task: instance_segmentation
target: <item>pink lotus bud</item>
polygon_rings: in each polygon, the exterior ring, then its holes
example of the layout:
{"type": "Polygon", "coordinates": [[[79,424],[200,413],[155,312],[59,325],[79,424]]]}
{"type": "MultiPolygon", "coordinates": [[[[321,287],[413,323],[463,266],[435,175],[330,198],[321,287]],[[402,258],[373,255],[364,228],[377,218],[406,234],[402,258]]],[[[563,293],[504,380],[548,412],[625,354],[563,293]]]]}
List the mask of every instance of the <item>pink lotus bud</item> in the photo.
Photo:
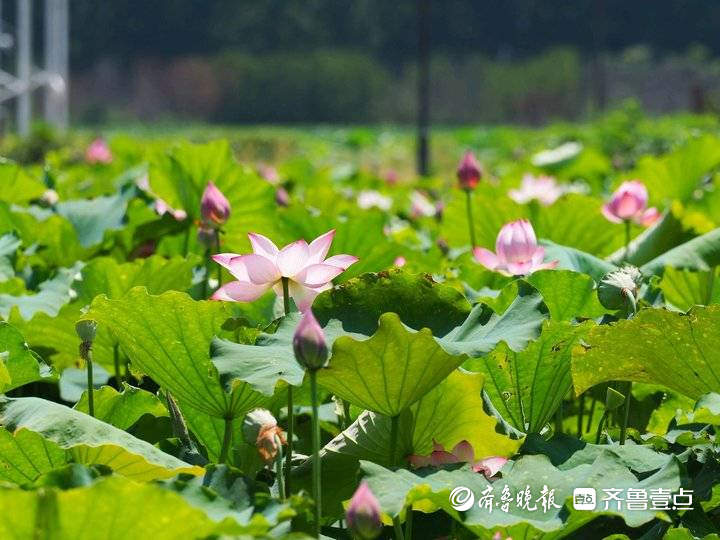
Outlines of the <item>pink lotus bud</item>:
{"type": "Polygon", "coordinates": [[[328,352],[323,331],[314,316],[310,308],[304,314],[295,332],[293,340],[293,346],[296,359],[306,369],[314,371],[323,368],[327,362],[328,352]]]}
{"type": "Polygon", "coordinates": [[[228,201],[221,191],[220,191],[211,180],[207,185],[202,196],[201,203],[201,212],[204,222],[208,225],[214,227],[220,227],[225,224],[230,215],[230,205],[228,201]]]}
{"type": "Polygon", "coordinates": [[[388,185],[393,186],[397,184],[399,180],[399,176],[396,170],[392,169],[391,169],[386,172],[384,177],[385,181],[388,185]]]}
{"type": "Polygon", "coordinates": [[[275,192],[275,201],[278,206],[286,207],[289,206],[290,198],[289,194],[286,189],[282,187],[278,187],[275,192]]]}
{"type": "Polygon", "coordinates": [[[610,201],[602,206],[602,212],[605,217],[612,222],[619,223],[629,221],[634,221],[641,225],[648,226],[655,222],[660,216],[659,212],[655,207],[647,208],[648,198],[648,192],[646,186],[641,182],[637,180],[623,182],[613,194],[610,201]]]}
{"type": "Polygon", "coordinates": [[[268,165],[262,165],[258,167],[258,171],[261,177],[269,183],[275,185],[280,182],[280,176],[276,168],[272,166],[268,165]]]}
{"type": "Polygon", "coordinates": [[[399,268],[405,266],[406,262],[407,262],[405,257],[403,256],[397,256],[392,265],[399,268]]]}
{"type": "Polygon", "coordinates": [[[382,530],[383,525],[380,516],[381,509],[378,501],[364,480],[355,492],[349,503],[346,513],[347,526],[352,533],[354,537],[363,540],[371,540],[378,537],[382,530]]]}
{"type": "Polygon", "coordinates": [[[106,164],[112,162],[112,155],[109,147],[103,138],[96,138],[88,147],[86,150],[85,157],[86,162],[90,164],[106,164]]]}
{"type": "Polygon", "coordinates": [[[471,151],[467,151],[460,163],[457,169],[457,175],[459,182],[461,188],[468,191],[475,189],[479,182],[482,176],[482,170],[480,164],[471,151]]]}

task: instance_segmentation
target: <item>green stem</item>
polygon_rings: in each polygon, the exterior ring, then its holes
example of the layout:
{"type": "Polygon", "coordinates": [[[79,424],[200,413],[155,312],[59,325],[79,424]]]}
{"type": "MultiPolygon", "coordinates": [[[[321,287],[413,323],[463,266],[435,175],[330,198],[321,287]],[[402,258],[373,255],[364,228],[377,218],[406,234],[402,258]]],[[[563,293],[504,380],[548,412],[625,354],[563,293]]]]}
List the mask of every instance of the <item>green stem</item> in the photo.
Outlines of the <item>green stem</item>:
{"type": "Polygon", "coordinates": [[[190,240],[191,228],[192,227],[188,226],[185,231],[184,239],[183,244],[183,257],[187,257],[189,250],[189,244],[190,240]]]}
{"type": "MultiPolygon", "coordinates": [[[[287,420],[288,424],[287,431],[287,450],[285,458],[285,487],[288,498],[292,494],[291,485],[291,463],[293,452],[294,422],[293,388],[290,384],[288,387],[287,412],[287,420]]],[[[289,280],[285,277],[281,278],[283,293],[284,311],[286,316],[290,313],[289,292],[289,280]]]]}
{"type": "Polygon", "coordinates": [[[585,432],[589,432],[591,428],[594,417],[595,409],[597,400],[593,399],[592,398],[590,409],[588,416],[588,420],[586,425],[585,432]]]}
{"type": "Polygon", "coordinates": [[[351,414],[349,401],[345,400],[341,400],[343,401],[343,417],[344,428],[342,429],[346,429],[351,425],[351,421],[350,414],[351,414]]]}
{"type": "Polygon", "coordinates": [[[317,370],[310,370],[309,373],[311,392],[312,410],[312,448],[313,454],[312,458],[313,480],[313,498],[315,502],[314,524],[316,537],[320,537],[321,516],[322,512],[321,503],[321,473],[320,450],[320,432],[318,403],[317,380],[317,370]]]}
{"type": "Polygon", "coordinates": [[[281,278],[283,293],[284,311],[286,316],[290,313],[290,309],[289,286],[289,280],[286,276],[281,278]]]}
{"type": "MultiPolygon", "coordinates": [[[[215,244],[215,250],[218,255],[220,252],[220,230],[215,230],[214,236],[215,244]]],[[[217,286],[218,290],[222,285],[222,266],[217,263],[217,282],[218,282],[217,286]]]]}
{"type": "Polygon", "coordinates": [[[399,516],[395,516],[393,519],[393,523],[394,527],[396,540],[404,540],[404,536],[402,528],[400,523],[399,516]]]}
{"type": "Polygon", "coordinates": [[[285,488],[284,477],[282,469],[283,463],[283,457],[282,442],[279,437],[275,434],[275,443],[278,449],[278,452],[275,461],[275,465],[276,479],[278,483],[278,491],[279,497],[281,502],[284,502],[286,498],[285,493],[285,488]]]}
{"type": "Polygon", "coordinates": [[[211,263],[212,259],[210,259],[210,250],[206,248],[205,255],[205,275],[202,284],[202,298],[203,300],[207,298],[208,290],[208,281],[210,276],[211,270],[211,263]]]}
{"type": "Polygon", "coordinates": [[[578,401],[579,410],[578,412],[577,427],[578,437],[582,439],[583,428],[583,424],[585,405],[585,392],[579,396],[578,401]]]}
{"type": "Polygon", "coordinates": [[[85,357],[87,376],[88,404],[89,414],[94,417],[94,396],[93,377],[92,354],[91,349],[88,347],[85,357]]]}
{"type": "Polygon", "coordinates": [[[226,417],[224,420],[224,432],[222,446],[218,462],[221,464],[226,464],[231,444],[232,436],[232,429],[233,417],[226,417]]]}
{"type": "Polygon", "coordinates": [[[705,302],[706,307],[711,304],[713,296],[713,292],[715,276],[716,268],[712,267],[710,270],[708,280],[706,297],[705,302]]]}
{"type": "Polygon", "coordinates": [[[473,249],[477,246],[474,223],[472,207],[472,192],[469,190],[465,190],[466,196],[466,207],[468,223],[471,245],[471,249],[473,249]]]}
{"type": "Polygon", "coordinates": [[[393,467],[396,465],[399,428],[399,415],[391,417],[391,428],[390,451],[390,466],[393,467]]]}
{"type": "Polygon", "coordinates": [[[632,382],[628,382],[626,386],[625,398],[623,420],[621,427],[620,438],[619,444],[624,446],[626,439],[627,433],[627,429],[630,407],[631,394],[632,386],[632,382]]]}
{"type": "Polygon", "coordinates": [[[597,430],[595,444],[600,444],[600,441],[602,432],[607,416],[607,411],[605,411],[601,417],[597,430]]]}
{"type": "Polygon", "coordinates": [[[626,219],[624,223],[625,225],[625,249],[623,257],[623,262],[627,262],[629,258],[630,249],[631,235],[631,221],[626,219]]]}
{"type": "Polygon", "coordinates": [[[412,505],[408,510],[406,515],[405,532],[405,536],[407,540],[412,540],[412,534],[413,516],[412,505]]]}
{"type": "Polygon", "coordinates": [[[121,372],[120,365],[120,358],[119,345],[116,343],[113,347],[113,355],[115,375],[117,389],[121,390],[124,380],[121,372]]]}

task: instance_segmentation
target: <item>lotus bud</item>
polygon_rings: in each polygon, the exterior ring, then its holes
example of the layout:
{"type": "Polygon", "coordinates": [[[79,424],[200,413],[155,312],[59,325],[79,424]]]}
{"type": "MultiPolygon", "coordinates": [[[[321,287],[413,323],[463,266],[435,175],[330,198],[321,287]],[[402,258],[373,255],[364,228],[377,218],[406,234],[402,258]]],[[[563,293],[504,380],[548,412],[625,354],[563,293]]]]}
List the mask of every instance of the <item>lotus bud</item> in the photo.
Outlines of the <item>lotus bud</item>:
{"type": "Polygon", "coordinates": [[[467,191],[470,191],[476,188],[482,176],[481,165],[471,151],[467,151],[460,163],[457,169],[457,175],[459,182],[461,188],[467,191]]]}
{"type": "Polygon", "coordinates": [[[328,357],[328,352],[323,331],[314,316],[310,308],[304,314],[295,332],[293,340],[293,346],[296,359],[300,365],[311,371],[317,370],[322,368],[326,365],[328,357]]]}
{"type": "Polygon", "coordinates": [[[229,202],[220,190],[215,185],[211,180],[207,185],[203,193],[201,201],[201,212],[204,223],[209,226],[218,228],[225,224],[229,217],[231,211],[229,202]]]}
{"type": "Polygon", "coordinates": [[[269,411],[262,409],[256,409],[246,416],[243,426],[243,434],[246,441],[251,444],[255,444],[257,448],[258,452],[265,463],[272,463],[275,459],[279,450],[279,445],[286,444],[286,438],[284,433],[278,425],[276,420],[269,411]]]}
{"type": "Polygon", "coordinates": [[[381,532],[383,527],[380,515],[380,506],[378,501],[364,480],[355,492],[349,503],[346,513],[347,526],[355,538],[362,540],[371,540],[378,537],[381,532]]]}
{"type": "Polygon", "coordinates": [[[633,266],[627,265],[617,270],[611,271],[603,277],[598,287],[598,299],[603,306],[609,309],[620,309],[627,308],[629,303],[634,307],[636,302],[638,289],[642,281],[642,276],[639,270],[633,266]]]}
{"type": "Polygon", "coordinates": [[[275,192],[275,201],[278,206],[286,207],[289,206],[290,201],[290,197],[288,191],[283,187],[278,187],[275,192]]]}
{"type": "Polygon", "coordinates": [[[85,157],[86,162],[90,164],[107,164],[113,161],[112,154],[110,149],[104,139],[100,138],[95,138],[86,150],[85,157]]]}

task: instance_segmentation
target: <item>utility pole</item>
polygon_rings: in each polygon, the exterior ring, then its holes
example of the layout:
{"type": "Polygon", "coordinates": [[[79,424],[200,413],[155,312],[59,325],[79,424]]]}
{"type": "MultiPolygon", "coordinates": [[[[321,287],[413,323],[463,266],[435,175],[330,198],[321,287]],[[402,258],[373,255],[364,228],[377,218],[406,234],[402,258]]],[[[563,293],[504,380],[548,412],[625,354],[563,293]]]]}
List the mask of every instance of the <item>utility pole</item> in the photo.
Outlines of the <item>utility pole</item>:
{"type": "Polygon", "coordinates": [[[429,101],[430,79],[430,0],[417,0],[418,34],[418,79],[417,96],[418,100],[417,121],[417,170],[420,175],[425,176],[429,174],[430,167],[429,158],[429,127],[430,105],[429,101]]]}
{"type": "Polygon", "coordinates": [[[29,133],[32,111],[30,86],[32,58],[32,0],[17,0],[17,76],[21,90],[18,96],[16,115],[17,127],[19,134],[24,136],[29,133]]]}

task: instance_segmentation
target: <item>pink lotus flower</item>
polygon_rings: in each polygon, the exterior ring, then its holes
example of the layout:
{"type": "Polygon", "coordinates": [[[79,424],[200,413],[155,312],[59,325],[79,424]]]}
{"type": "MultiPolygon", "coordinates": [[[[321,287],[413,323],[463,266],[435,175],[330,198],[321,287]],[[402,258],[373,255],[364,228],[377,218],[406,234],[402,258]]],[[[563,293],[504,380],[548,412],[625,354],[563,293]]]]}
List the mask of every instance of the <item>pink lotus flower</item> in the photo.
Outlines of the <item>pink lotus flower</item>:
{"type": "Polygon", "coordinates": [[[88,164],[107,164],[111,162],[113,158],[109,147],[103,138],[97,138],[87,147],[85,154],[85,159],[88,164]]]}
{"type": "Polygon", "coordinates": [[[248,234],[253,250],[252,254],[243,255],[224,253],[214,255],[212,259],[227,269],[238,280],[226,284],[215,292],[212,298],[218,300],[250,302],[255,300],[272,287],[278,296],[283,296],[282,277],[289,278],[289,293],[300,311],[306,311],[319,293],[332,287],[331,281],[359,259],[354,256],[343,254],[326,258],[336,230],[332,230],[315,239],[309,244],[304,240],[299,240],[280,249],[269,239],[262,235],[255,233],[248,234]]]}
{"type": "Polygon", "coordinates": [[[354,537],[364,540],[371,540],[377,537],[380,533],[383,527],[380,515],[381,511],[380,505],[377,499],[364,480],[355,492],[349,503],[346,512],[347,525],[354,537]]]}
{"type": "Polygon", "coordinates": [[[411,195],[411,209],[410,213],[413,218],[428,217],[432,217],[436,215],[437,209],[435,205],[422,193],[419,191],[413,191],[411,195]]]}
{"type": "Polygon", "coordinates": [[[496,456],[486,458],[476,461],[472,445],[468,442],[464,440],[455,445],[451,452],[446,451],[442,445],[434,443],[433,450],[429,456],[423,456],[411,455],[409,458],[410,463],[416,468],[425,466],[440,467],[447,464],[464,463],[470,463],[474,472],[482,472],[489,479],[497,475],[508,460],[502,457],[496,456]]]}
{"type": "Polygon", "coordinates": [[[396,267],[400,268],[404,266],[407,262],[405,257],[401,255],[395,258],[393,262],[393,266],[396,267]]]}
{"type": "Polygon", "coordinates": [[[644,226],[649,226],[659,219],[660,213],[655,207],[647,208],[648,198],[648,192],[646,187],[641,181],[635,180],[623,182],[617,190],[612,195],[611,200],[602,207],[602,214],[610,221],[616,223],[620,223],[628,221],[633,221],[644,226]]]}
{"type": "Polygon", "coordinates": [[[471,151],[467,151],[464,155],[457,169],[457,175],[460,187],[467,191],[475,189],[479,182],[482,176],[482,169],[479,162],[471,151]]]}
{"type": "Polygon", "coordinates": [[[505,275],[528,275],[537,270],[555,268],[559,261],[543,262],[545,253],[544,247],[538,246],[533,226],[527,220],[521,219],[504,225],[498,234],[496,242],[496,254],[482,247],[476,247],[473,251],[476,261],[489,269],[505,275]]]}
{"type": "Polygon", "coordinates": [[[223,194],[211,180],[207,185],[203,193],[201,201],[201,214],[205,224],[212,227],[220,227],[225,224],[230,215],[230,204],[223,194]]]}
{"type": "Polygon", "coordinates": [[[552,205],[555,201],[563,195],[564,189],[557,183],[553,177],[547,176],[541,176],[537,177],[531,174],[525,174],[522,179],[520,189],[511,189],[508,193],[510,198],[519,204],[526,204],[533,200],[537,200],[542,204],[546,206],[552,205]]]}

